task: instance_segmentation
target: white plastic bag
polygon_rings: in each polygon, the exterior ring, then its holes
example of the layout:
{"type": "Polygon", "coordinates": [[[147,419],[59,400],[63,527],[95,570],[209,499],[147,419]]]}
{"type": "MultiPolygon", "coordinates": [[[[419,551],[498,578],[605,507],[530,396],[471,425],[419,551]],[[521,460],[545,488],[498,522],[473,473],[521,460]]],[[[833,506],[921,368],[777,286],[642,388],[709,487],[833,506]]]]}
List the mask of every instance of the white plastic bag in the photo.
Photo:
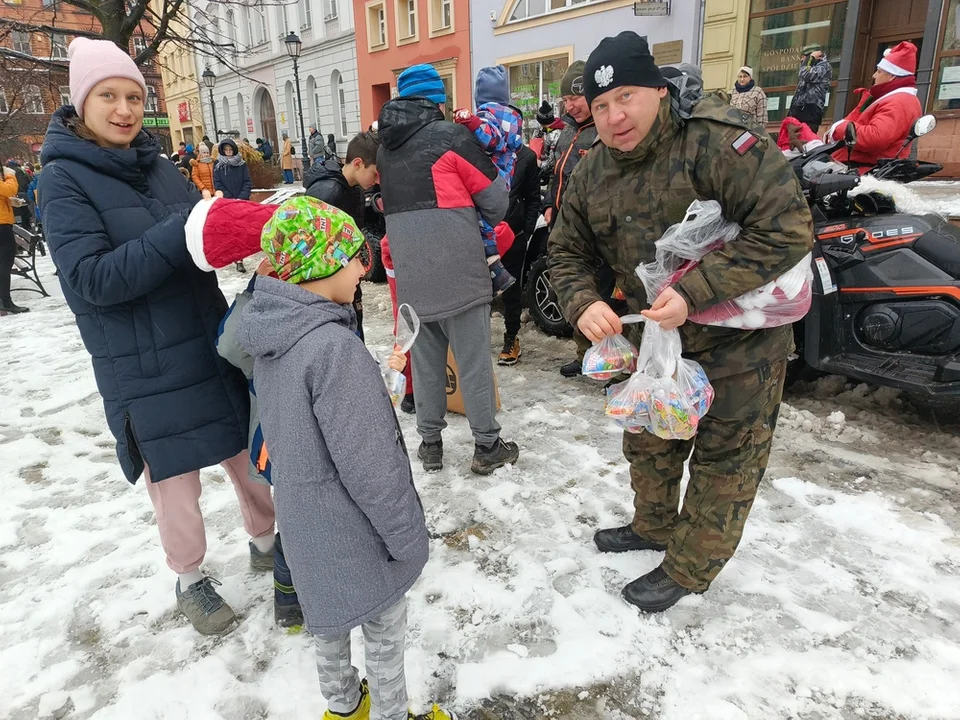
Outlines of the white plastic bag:
{"type": "MultiPolygon", "coordinates": [[[[637,349],[621,334],[617,334],[605,337],[601,341],[595,343],[585,352],[581,368],[583,375],[599,380],[609,380],[623,373],[631,374],[636,367],[637,349]]],[[[646,319],[640,315],[625,315],[619,319],[622,325],[638,323],[646,319]]]]}
{"type": "MultiPolygon", "coordinates": [[[[683,221],[670,227],[656,243],[656,260],[640,265],[635,269],[646,290],[648,301],[652,304],[665,288],[675,283],[698,264],[705,255],[735,240],[741,231],[740,225],[723,219],[721,204],[713,200],[703,202],[696,200],[690,205],[683,221]]],[[[699,324],[744,329],[773,328],[799,321],[808,312],[812,299],[813,272],[810,254],[793,268],[770,283],[697,314],[689,316],[689,320],[699,324]]]]}
{"type": "MultiPolygon", "coordinates": [[[[414,344],[419,333],[420,319],[410,305],[404,303],[398,308],[395,337],[395,344],[400,347],[402,353],[408,353],[414,344]]],[[[392,404],[396,407],[401,403],[406,393],[407,380],[403,374],[390,367],[384,361],[381,365],[381,373],[389,393],[392,404]]]]}
{"type": "Polygon", "coordinates": [[[715,393],[699,363],[681,358],[682,349],[679,333],[675,330],[665,331],[656,323],[648,321],[644,329],[636,371],[630,379],[609,389],[605,412],[628,432],[646,431],[664,439],[687,440],[695,436],[701,419],[707,414],[715,393]]]}

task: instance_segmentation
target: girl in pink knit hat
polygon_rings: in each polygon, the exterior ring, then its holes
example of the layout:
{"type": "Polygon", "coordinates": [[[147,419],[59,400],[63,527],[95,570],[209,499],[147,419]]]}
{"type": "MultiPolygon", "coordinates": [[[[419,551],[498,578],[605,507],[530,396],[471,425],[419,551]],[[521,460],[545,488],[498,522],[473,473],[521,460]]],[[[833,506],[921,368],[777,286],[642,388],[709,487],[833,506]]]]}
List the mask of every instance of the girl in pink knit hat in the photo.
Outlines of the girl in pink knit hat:
{"type": "MultiPolygon", "coordinates": [[[[249,402],[245,377],[219,356],[215,346],[219,322],[227,307],[214,273],[200,271],[190,259],[185,242],[185,220],[201,197],[162,155],[157,139],[142,129],[147,86],[133,59],[112,42],[78,38],[69,45],[71,106],[61,108],[52,116],[41,153],[44,169],[39,188],[45,231],[64,294],[91,358],[109,429],[115,438],[120,469],[131,484],[143,475],[168,565],[176,575],[176,604],[201,634],[223,634],[233,627],[237,618],[215,589],[218,582],[200,571],[207,547],[200,507],[200,469],[220,463],[236,489],[249,544],[251,570],[272,571],[274,548],[274,512],[269,488],[248,479],[247,433],[249,402]]],[[[73,468],[62,468],[63,481],[86,484],[91,492],[102,491],[102,482],[73,468]]]]}

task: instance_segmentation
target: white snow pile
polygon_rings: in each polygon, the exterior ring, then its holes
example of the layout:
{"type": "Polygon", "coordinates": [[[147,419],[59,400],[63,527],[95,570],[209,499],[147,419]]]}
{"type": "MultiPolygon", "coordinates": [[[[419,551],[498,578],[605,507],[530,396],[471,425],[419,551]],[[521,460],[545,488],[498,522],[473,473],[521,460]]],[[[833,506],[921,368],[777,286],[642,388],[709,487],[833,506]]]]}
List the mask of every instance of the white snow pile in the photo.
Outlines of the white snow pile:
{"type": "MultiPolygon", "coordinates": [[[[783,718],[960,718],[960,519],[957,515],[960,449],[955,436],[897,418],[898,400],[837,381],[816,385],[783,406],[776,448],[737,555],[705,595],[687,597],[664,615],[642,616],[619,598],[621,586],[660,563],[657,552],[600,555],[591,542],[594,529],[628,522],[632,508],[627,469],[620,452],[620,431],[604,417],[598,383],[560,378],[555,367],[571,357],[572,345],[523,328],[523,359],[517,367],[499,369],[504,435],[521,445],[520,463],[486,478],[469,474],[472,441],[464,418],[453,417],[445,435],[446,469],[434,475],[414,471],[434,538],[431,561],[410,595],[408,682],[414,710],[437,698],[465,718],[639,718],[733,720],[783,718]]],[[[122,479],[87,357],[70,314],[59,297],[40,300],[17,294],[34,312],[1,319],[0,456],[6,479],[0,528],[0,718],[193,719],[318,718],[323,712],[308,635],[287,635],[273,626],[271,577],[251,574],[235,494],[219,468],[204,471],[203,505],[209,548],[204,570],[223,582],[222,593],[243,618],[235,632],[218,640],[199,638],[175,609],[174,577],[166,567],[145,490],[122,479]]],[[[387,350],[392,321],[385,287],[365,286],[369,344],[387,350]]],[[[228,298],[248,280],[228,270],[222,275],[228,298]]],[[[410,447],[417,443],[413,418],[400,417],[410,447]]],[[[357,637],[355,663],[362,668],[362,651],[357,637]]],[[[55,287],[48,262],[44,281],[55,287]]]]}

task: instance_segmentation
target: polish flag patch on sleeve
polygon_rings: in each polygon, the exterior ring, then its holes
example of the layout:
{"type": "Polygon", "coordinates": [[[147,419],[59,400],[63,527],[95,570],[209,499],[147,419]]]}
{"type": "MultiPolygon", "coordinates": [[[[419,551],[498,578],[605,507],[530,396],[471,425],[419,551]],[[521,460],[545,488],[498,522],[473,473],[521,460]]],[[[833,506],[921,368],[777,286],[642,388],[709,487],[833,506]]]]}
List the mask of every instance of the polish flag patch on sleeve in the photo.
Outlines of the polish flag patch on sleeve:
{"type": "Polygon", "coordinates": [[[749,131],[746,131],[733,141],[732,146],[739,156],[743,156],[758,143],[758,138],[749,131]]]}

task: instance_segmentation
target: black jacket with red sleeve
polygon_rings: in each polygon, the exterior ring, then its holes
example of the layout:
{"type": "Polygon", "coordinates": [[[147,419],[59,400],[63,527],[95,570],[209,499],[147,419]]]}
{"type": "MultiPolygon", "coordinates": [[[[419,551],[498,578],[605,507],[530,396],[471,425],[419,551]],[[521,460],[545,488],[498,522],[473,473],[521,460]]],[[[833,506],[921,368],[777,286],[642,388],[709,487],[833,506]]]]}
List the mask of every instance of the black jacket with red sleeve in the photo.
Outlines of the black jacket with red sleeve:
{"type": "Polygon", "coordinates": [[[437,105],[424,98],[397,98],[383,105],[378,122],[381,145],[377,157],[387,230],[396,276],[398,303],[409,303],[424,322],[451,317],[492,300],[492,287],[478,221],[478,214],[495,227],[507,210],[509,193],[495,166],[468,128],[446,121],[437,105]]]}

